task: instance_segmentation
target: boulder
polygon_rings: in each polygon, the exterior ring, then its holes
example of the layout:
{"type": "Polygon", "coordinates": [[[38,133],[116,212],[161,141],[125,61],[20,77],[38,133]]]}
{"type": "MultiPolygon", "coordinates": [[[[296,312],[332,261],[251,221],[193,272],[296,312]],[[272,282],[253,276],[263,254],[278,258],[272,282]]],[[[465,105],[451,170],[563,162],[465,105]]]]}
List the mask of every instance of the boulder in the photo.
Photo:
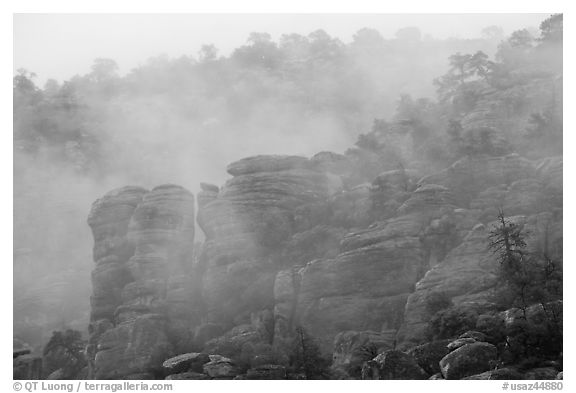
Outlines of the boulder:
{"type": "Polygon", "coordinates": [[[451,342],[447,345],[447,350],[452,351],[461,347],[467,344],[469,344],[477,342],[477,340],[473,338],[469,337],[464,337],[466,338],[459,338],[451,342]]]}
{"type": "Polygon", "coordinates": [[[483,342],[475,342],[477,343],[467,344],[451,352],[440,360],[440,365],[441,371],[445,379],[460,379],[488,371],[492,366],[492,362],[496,360],[497,354],[497,350],[495,346],[491,344],[483,342]]]}
{"type": "Polygon", "coordinates": [[[557,372],[559,373],[557,374],[555,379],[558,380],[563,380],[563,371],[559,371],[561,372],[557,372]]]}
{"type": "Polygon", "coordinates": [[[463,378],[463,379],[468,380],[520,380],[524,379],[521,373],[514,369],[510,368],[503,368],[499,369],[493,370],[463,378]]]}
{"type": "Polygon", "coordinates": [[[210,359],[208,355],[204,353],[186,353],[171,358],[164,361],[162,365],[165,375],[178,374],[187,371],[201,372],[204,364],[210,361],[210,359]]]}
{"type": "Polygon", "coordinates": [[[185,372],[174,374],[169,375],[164,379],[169,380],[205,380],[210,379],[210,377],[202,373],[201,373],[189,371],[185,372]]]}
{"type": "Polygon", "coordinates": [[[262,365],[255,368],[249,369],[246,373],[247,379],[264,380],[271,380],[286,379],[286,368],[280,365],[267,364],[269,365],[262,365]]]}
{"type": "Polygon", "coordinates": [[[390,342],[390,335],[371,331],[363,331],[361,332],[353,331],[340,332],[335,338],[334,345],[334,350],[332,358],[332,367],[335,369],[340,369],[344,372],[353,377],[360,378],[363,363],[373,358],[382,351],[392,349],[390,342]]]}
{"type": "Polygon", "coordinates": [[[213,184],[205,183],[200,183],[201,190],[203,191],[216,193],[216,195],[219,191],[219,187],[213,184]]]}
{"type": "Polygon", "coordinates": [[[239,370],[237,368],[230,359],[217,355],[210,355],[210,362],[203,364],[203,372],[212,378],[232,378],[239,374],[239,370]]]}
{"type": "Polygon", "coordinates": [[[235,327],[221,336],[213,339],[207,342],[204,347],[204,351],[212,353],[216,353],[231,357],[240,355],[246,345],[254,346],[255,345],[262,342],[267,342],[267,338],[263,332],[251,324],[243,324],[235,327]]]}
{"type": "Polygon", "coordinates": [[[394,350],[389,350],[377,356],[372,360],[365,363],[362,370],[362,379],[391,380],[421,380],[428,379],[429,375],[419,366],[414,358],[400,351],[394,350]]]}
{"type": "Polygon", "coordinates": [[[487,339],[486,334],[476,331],[468,331],[466,332],[461,334],[458,338],[471,338],[477,341],[483,342],[487,341],[487,339]]]}
{"type": "Polygon", "coordinates": [[[541,368],[536,368],[528,370],[529,371],[524,372],[524,379],[529,380],[553,380],[557,378],[558,372],[555,368],[551,367],[539,367],[541,368]]]}
{"type": "Polygon", "coordinates": [[[406,351],[407,354],[413,357],[422,369],[429,374],[433,374],[440,373],[439,361],[451,351],[446,347],[452,340],[448,339],[446,340],[441,340],[429,342],[412,348],[406,351]]]}

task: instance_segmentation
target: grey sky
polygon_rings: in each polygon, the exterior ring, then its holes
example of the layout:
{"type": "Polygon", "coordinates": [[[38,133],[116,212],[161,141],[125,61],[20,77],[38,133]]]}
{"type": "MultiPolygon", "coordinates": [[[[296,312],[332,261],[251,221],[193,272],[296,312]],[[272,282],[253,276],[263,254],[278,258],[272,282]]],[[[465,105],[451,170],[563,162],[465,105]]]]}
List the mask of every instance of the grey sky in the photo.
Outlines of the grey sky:
{"type": "Polygon", "coordinates": [[[151,57],[163,54],[173,57],[184,55],[195,55],[202,44],[213,43],[225,55],[245,42],[250,31],[269,32],[275,40],[285,33],[307,34],[317,29],[322,29],[346,42],[350,41],[355,32],[364,27],[371,27],[379,30],[384,37],[391,38],[398,29],[409,26],[419,27],[423,34],[438,38],[458,37],[463,38],[479,38],[482,28],[492,25],[502,26],[506,35],[521,28],[538,26],[548,15],[544,14],[16,14],[14,18],[14,69],[25,68],[38,74],[37,83],[42,84],[48,79],[66,80],[74,75],[87,73],[94,59],[100,57],[112,58],[119,64],[121,73],[126,73],[151,57]]]}

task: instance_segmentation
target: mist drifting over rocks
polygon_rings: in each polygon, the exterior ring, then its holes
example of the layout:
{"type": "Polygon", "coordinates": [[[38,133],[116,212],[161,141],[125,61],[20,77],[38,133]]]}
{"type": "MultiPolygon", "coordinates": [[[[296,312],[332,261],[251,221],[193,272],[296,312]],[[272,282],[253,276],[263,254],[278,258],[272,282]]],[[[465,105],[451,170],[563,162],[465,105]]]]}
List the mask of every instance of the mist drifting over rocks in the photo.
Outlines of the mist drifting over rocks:
{"type": "Polygon", "coordinates": [[[480,379],[497,364],[519,378],[544,367],[562,371],[562,15],[551,15],[535,30],[528,27],[505,36],[497,26],[488,26],[474,39],[435,39],[411,26],[386,39],[374,28],[361,28],[348,43],[317,29],[306,35],[288,33],[275,40],[266,32],[252,32],[244,44],[224,57],[209,42],[192,55],[154,57],[121,77],[114,59],[96,58],[90,73],[38,87],[32,70],[19,70],[14,77],[14,326],[15,378],[96,379],[480,379]]]}

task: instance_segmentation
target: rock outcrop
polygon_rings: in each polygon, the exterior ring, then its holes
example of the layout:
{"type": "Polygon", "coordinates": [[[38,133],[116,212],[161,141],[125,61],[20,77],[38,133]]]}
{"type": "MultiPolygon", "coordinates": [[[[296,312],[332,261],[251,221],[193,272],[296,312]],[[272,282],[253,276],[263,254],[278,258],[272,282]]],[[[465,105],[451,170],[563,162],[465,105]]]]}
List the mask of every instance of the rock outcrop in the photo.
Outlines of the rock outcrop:
{"type": "Polygon", "coordinates": [[[42,379],[42,357],[28,353],[27,353],[13,357],[13,380],[37,380],[42,379]]]}
{"type": "Polygon", "coordinates": [[[478,224],[470,232],[461,245],[450,251],[443,261],[430,269],[418,283],[414,291],[408,298],[402,327],[399,336],[399,341],[406,346],[415,345],[425,341],[427,324],[435,311],[429,304],[428,300],[436,293],[450,298],[455,305],[465,304],[469,307],[490,307],[488,300],[490,291],[496,283],[497,279],[496,271],[498,264],[488,248],[488,238],[489,230],[484,224],[478,224]]]}
{"type": "MultiPolygon", "coordinates": [[[[351,173],[347,156],[324,152],[310,159],[294,156],[253,156],[228,165],[232,177],[221,187],[202,182],[197,221],[207,238],[200,248],[194,248],[194,197],[180,186],[163,185],[150,191],[131,186],[113,191],[94,203],[89,220],[95,238],[92,306],[88,352],[90,378],[243,379],[281,379],[299,378],[288,370],[297,332],[319,348],[317,357],[332,358],[331,371],[340,378],[389,379],[493,379],[515,374],[491,370],[497,351],[482,332],[471,331],[428,343],[429,322],[439,310],[449,306],[498,316],[493,300],[498,264],[487,245],[499,207],[517,216],[508,218],[525,230],[532,250],[554,256],[562,253],[561,157],[533,162],[516,155],[467,157],[441,172],[418,179],[420,171],[405,169],[382,172],[370,183],[360,184],[347,178],[351,173]]],[[[501,316],[503,324],[515,315],[501,316]]]]}
{"type": "Polygon", "coordinates": [[[445,379],[460,379],[485,372],[490,370],[493,366],[492,362],[496,360],[497,354],[497,350],[495,346],[491,344],[482,342],[467,344],[451,352],[442,359],[439,364],[442,373],[445,379]]]}
{"type": "Polygon", "coordinates": [[[300,282],[296,313],[297,322],[318,338],[323,351],[331,354],[334,338],[339,332],[348,330],[380,332],[388,336],[388,346],[393,349],[396,339],[396,332],[402,323],[406,300],[438,254],[445,254],[455,234],[450,225],[441,224],[450,221],[449,215],[454,211],[453,199],[449,190],[442,186],[426,185],[412,192],[399,208],[397,217],[373,224],[370,228],[349,234],[342,240],[339,255],[332,259],[314,260],[299,272],[300,282]],[[434,238],[433,244],[426,244],[434,238]]]}
{"type": "Polygon", "coordinates": [[[88,221],[95,237],[94,259],[97,264],[93,274],[93,291],[89,346],[90,376],[99,379],[129,378],[136,375],[140,378],[151,378],[160,373],[162,363],[174,350],[174,344],[183,345],[192,337],[196,321],[194,313],[194,298],[186,289],[195,282],[191,277],[190,258],[194,235],[194,200],[192,194],[179,186],[165,185],[154,188],[151,192],[135,187],[127,187],[112,191],[94,203],[88,221]]]}
{"type": "Polygon", "coordinates": [[[241,160],[228,166],[228,172],[234,176],[220,190],[216,198],[202,207],[198,215],[198,222],[207,236],[202,260],[205,270],[203,285],[203,292],[208,322],[218,322],[231,326],[248,322],[251,313],[274,307],[273,287],[276,275],[284,266],[277,256],[282,243],[290,238],[292,234],[306,229],[306,222],[311,218],[305,208],[326,199],[341,186],[338,178],[320,171],[315,163],[303,157],[285,156],[258,156],[241,160]]]}
{"type": "Polygon", "coordinates": [[[462,158],[446,169],[437,174],[428,176],[420,180],[420,184],[435,184],[442,185],[453,191],[458,200],[458,204],[463,207],[467,207],[472,199],[479,193],[489,188],[503,184],[508,185],[516,181],[535,177],[536,171],[533,162],[514,153],[503,156],[494,157],[490,156],[470,157],[462,158]]]}

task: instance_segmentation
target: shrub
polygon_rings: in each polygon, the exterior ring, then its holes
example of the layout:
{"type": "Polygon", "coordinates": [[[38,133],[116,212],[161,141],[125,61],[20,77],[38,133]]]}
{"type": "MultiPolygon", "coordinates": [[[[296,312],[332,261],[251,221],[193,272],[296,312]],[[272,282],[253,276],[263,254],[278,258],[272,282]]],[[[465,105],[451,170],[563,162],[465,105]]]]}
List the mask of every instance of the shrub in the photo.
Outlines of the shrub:
{"type": "Polygon", "coordinates": [[[476,330],[486,334],[487,338],[487,341],[495,345],[504,342],[506,338],[506,331],[505,324],[503,318],[496,314],[483,314],[478,317],[476,324],[476,330]]]}
{"type": "Polygon", "coordinates": [[[452,301],[446,292],[433,292],[427,296],[426,301],[426,307],[428,311],[432,314],[434,314],[438,312],[446,309],[452,306],[452,301]]]}
{"type": "Polygon", "coordinates": [[[475,329],[478,317],[478,315],[475,311],[458,307],[452,306],[449,308],[439,311],[433,315],[429,323],[427,331],[427,335],[430,340],[435,340],[455,337],[469,330],[475,329]]]}
{"type": "Polygon", "coordinates": [[[506,328],[506,348],[511,362],[530,357],[545,359],[554,359],[562,352],[562,302],[555,301],[562,297],[562,261],[555,258],[548,248],[548,234],[546,230],[544,242],[545,246],[537,252],[529,252],[521,226],[505,218],[504,213],[500,211],[498,217],[498,225],[490,232],[490,247],[497,257],[500,264],[499,274],[504,293],[508,294],[509,307],[518,307],[518,314],[506,328]]]}
{"type": "Polygon", "coordinates": [[[512,362],[532,357],[543,359],[556,359],[563,350],[562,320],[561,314],[552,320],[550,315],[553,311],[549,309],[558,306],[548,305],[548,310],[540,309],[536,313],[525,318],[522,316],[514,320],[506,329],[507,341],[507,348],[510,353],[512,362]]]}

